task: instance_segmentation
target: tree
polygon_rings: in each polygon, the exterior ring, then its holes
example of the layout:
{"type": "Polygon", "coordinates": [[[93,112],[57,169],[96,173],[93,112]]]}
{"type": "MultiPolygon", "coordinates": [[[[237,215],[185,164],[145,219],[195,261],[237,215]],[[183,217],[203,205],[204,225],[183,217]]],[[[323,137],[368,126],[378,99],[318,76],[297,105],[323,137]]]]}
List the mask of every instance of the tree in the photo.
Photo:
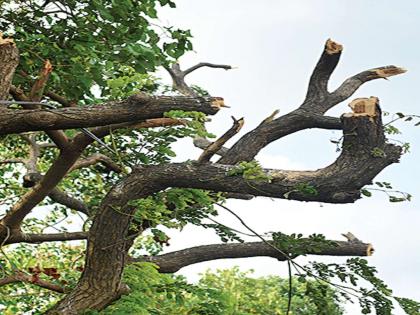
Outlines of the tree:
{"type": "MultiPolygon", "coordinates": [[[[126,1],[4,1],[1,6],[0,28],[7,36],[0,38],[0,134],[2,138],[1,182],[3,203],[0,232],[4,276],[0,281],[8,292],[19,292],[28,286],[47,289],[64,295],[48,313],[53,314],[74,314],[89,310],[102,310],[131,290],[121,279],[126,266],[140,261],[156,264],[160,273],[172,273],[189,264],[222,258],[265,256],[276,258],[299,270],[299,281],[308,283],[308,277],[339,288],[336,298],[357,295],[364,313],[373,308],[384,314],[392,309],[391,292],[376,276],[376,270],[358,258],[350,258],[345,266],[315,263],[309,266],[300,266],[292,259],[299,255],[369,256],[373,247],[349,234],[347,242],[326,240],[322,235],[303,236],[274,233],[269,240],[260,236],[261,242],[213,244],[157,255],[169,239],[158,227],[183,228],[187,223],[215,229],[224,241],[241,240],[238,234],[219,222],[205,223],[221,209],[231,211],[222,202],[227,198],[249,199],[257,196],[334,203],[352,203],[368,192],[364,188],[386,167],[399,160],[403,149],[386,141],[378,98],[355,99],[350,103],[353,113],[338,118],[325,115],[326,111],[349,98],[363,83],[400,74],[406,71],[393,65],[364,71],[349,78],[332,93],[327,90],[328,81],[340,58],[342,45],[328,39],[310,79],[306,99],[295,111],[276,118],[276,111],[227,149],[224,144],[241,130],[244,120],[233,118],[233,127],[212,143],[205,139],[213,137],[204,129],[207,116],[216,114],[226,106],[222,98],[210,96],[205,90],[187,84],[184,77],[202,67],[230,69],[228,65],[201,63],[182,71],[176,60],[192,47],[189,31],[156,25],[157,5],[175,7],[169,0],[126,1]],[[254,158],[268,144],[293,133],[310,128],[343,130],[341,154],[333,164],[316,171],[288,171],[263,169],[254,158]],[[169,145],[178,139],[192,136],[203,151],[198,159],[179,163],[170,162],[174,154],[169,145]],[[165,67],[173,79],[173,90],[161,84],[150,73],[160,66],[165,67]],[[62,221],[77,218],[82,220],[81,232],[67,232],[62,221]],[[70,240],[87,240],[86,247],[55,244],[70,240]],[[373,285],[372,289],[359,288],[358,279],[365,279],[373,285]],[[359,289],[350,288],[331,282],[334,277],[359,289]],[[139,249],[145,249],[152,255],[140,255],[139,249]],[[216,154],[222,156],[215,162],[210,161],[216,154]]],[[[398,302],[408,311],[418,309],[417,302],[398,298],[398,302]]],[[[290,277],[290,302],[293,283],[290,277]]]]}

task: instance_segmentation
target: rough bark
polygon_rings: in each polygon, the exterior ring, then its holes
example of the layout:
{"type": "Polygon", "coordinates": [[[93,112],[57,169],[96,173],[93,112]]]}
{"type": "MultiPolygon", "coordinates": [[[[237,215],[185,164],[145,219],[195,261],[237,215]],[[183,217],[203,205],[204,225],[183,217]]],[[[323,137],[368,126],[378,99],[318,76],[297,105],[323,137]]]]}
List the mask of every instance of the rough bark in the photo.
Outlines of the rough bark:
{"type": "Polygon", "coordinates": [[[216,164],[182,163],[152,166],[136,169],[125,179],[114,187],[104,200],[100,209],[96,215],[89,235],[86,265],[80,282],[76,289],[61,301],[54,310],[55,314],[75,314],[86,308],[101,309],[114,300],[121,287],[121,275],[127,259],[127,248],[131,241],[126,238],[135,207],[127,205],[130,200],[143,198],[169,187],[186,187],[228,192],[246,193],[255,195],[298,200],[340,203],[353,202],[360,197],[360,189],[371,181],[385,166],[398,161],[401,151],[400,147],[385,143],[380,114],[373,118],[369,116],[355,116],[351,114],[342,116],[344,139],[342,153],[334,163],[325,168],[314,171],[297,171],[265,170],[266,175],[271,177],[271,181],[250,181],[240,175],[230,176],[229,172],[234,166],[216,164]],[[307,194],[298,188],[308,184],[316,189],[316,194],[307,194]],[[373,156],[374,149],[380,149],[384,154],[380,156],[373,156]]]}
{"type": "Polygon", "coordinates": [[[203,98],[181,97],[172,97],[162,96],[156,97],[143,94],[137,94],[124,101],[114,102],[109,102],[89,107],[71,107],[56,109],[11,110],[7,108],[0,113],[0,135],[5,134],[25,132],[29,131],[67,129],[101,126],[123,123],[140,121],[153,118],[158,118],[163,117],[164,113],[173,110],[196,111],[202,112],[208,114],[215,114],[224,105],[223,99],[213,97],[203,98]]]}
{"type": "MultiPolygon", "coordinates": [[[[134,262],[150,262],[156,264],[159,268],[159,272],[164,273],[172,273],[176,272],[182,268],[197,263],[219,259],[258,257],[271,257],[284,262],[286,259],[282,254],[263,242],[245,242],[247,243],[229,244],[216,244],[199,246],[186,249],[161,255],[140,257],[132,260],[134,262]]],[[[373,251],[372,245],[361,242],[350,242],[336,241],[337,246],[318,251],[307,252],[308,255],[347,256],[370,256],[373,251]]],[[[287,249],[279,248],[282,251],[287,253],[287,249]]]]}
{"type": "MultiPolygon", "coordinates": [[[[339,88],[332,92],[328,92],[328,81],[338,62],[343,47],[328,39],[320,59],[311,76],[306,97],[302,105],[292,112],[275,119],[276,112],[269,116],[256,128],[243,136],[229,150],[223,147],[224,142],[237,132],[235,128],[212,146],[207,147],[200,161],[146,166],[135,168],[108,193],[95,215],[88,235],[84,233],[33,235],[22,234],[20,227],[23,219],[48,195],[60,202],[79,207],[83,211],[83,205],[66,198],[55,187],[79,160],[79,166],[95,163],[98,159],[80,160],[81,153],[94,140],[81,133],[67,142],[60,138],[52,138],[60,149],[60,155],[45,175],[10,210],[0,222],[0,243],[53,241],[88,238],[85,268],[77,287],[51,310],[50,314],[78,314],[88,309],[101,310],[126,291],[121,282],[122,272],[129,259],[126,254],[134,239],[128,236],[135,207],[130,205],[130,201],[150,196],[169,187],[196,188],[225,193],[232,196],[263,196],[297,200],[336,203],[355,202],[360,196],[360,189],[371,182],[374,177],[387,166],[398,161],[402,148],[386,143],[377,99],[363,100],[364,108],[359,100],[353,104],[354,113],[337,118],[325,116],[326,111],[350,96],[365,82],[402,73],[406,70],[394,66],[382,67],[362,72],[346,80],[339,88]],[[292,133],[309,128],[343,129],[343,143],[342,152],[335,162],[324,168],[313,171],[287,171],[275,169],[263,169],[267,180],[249,180],[237,171],[236,163],[251,160],[268,144],[292,133]],[[216,163],[209,163],[211,156],[219,152],[224,156],[216,163]],[[367,103],[373,111],[365,111],[367,103]],[[311,187],[309,194],[305,187],[311,187]]],[[[137,122],[155,118],[162,119],[165,112],[172,110],[197,111],[214,115],[224,104],[222,98],[206,97],[197,97],[184,80],[186,75],[203,66],[229,69],[229,66],[202,63],[182,71],[178,64],[169,70],[174,80],[174,87],[189,97],[155,97],[139,94],[126,100],[87,107],[69,107],[58,109],[27,108],[22,110],[3,109],[0,113],[0,134],[17,133],[35,130],[45,131],[99,126],[91,131],[98,137],[104,137],[112,128],[137,127],[137,122]]],[[[172,256],[154,258],[161,266],[161,270],[172,271],[184,265],[208,259],[215,259],[227,257],[246,257],[262,255],[279,258],[262,243],[247,244],[229,244],[223,248],[213,245],[167,254],[172,256]]],[[[369,253],[369,244],[343,242],[338,248],[330,249],[322,254],[333,254],[360,255],[369,253]]],[[[26,97],[17,90],[12,90],[14,97],[26,97]]],[[[39,90],[46,85],[41,83],[34,93],[39,90]]],[[[40,154],[34,151],[32,155],[40,154]]]]}
{"type": "Polygon", "coordinates": [[[406,72],[405,69],[394,66],[386,66],[368,70],[360,73],[345,80],[341,86],[331,93],[328,90],[328,81],[338,62],[341,55],[342,47],[341,45],[328,39],[321,56],[311,76],[306,97],[303,103],[295,110],[274,120],[262,124],[239,139],[232,147],[218,162],[222,164],[235,164],[240,161],[250,161],[266,146],[276,140],[301,130],[312,128],[335,129],[343,129],[339,119],[333,117],[323,116],[327,111],[339,103],[349,98],[362,84],[375,79],[385,78],[406,72]]]}
{"type": "Polygon", "coordinates": [[[9,91],[14,73],[15,69],[19,62],[19,53],[17,48],[12,39],[4,39],[0,31],[0,100],[7,100],[9,96],[9,91]]]}

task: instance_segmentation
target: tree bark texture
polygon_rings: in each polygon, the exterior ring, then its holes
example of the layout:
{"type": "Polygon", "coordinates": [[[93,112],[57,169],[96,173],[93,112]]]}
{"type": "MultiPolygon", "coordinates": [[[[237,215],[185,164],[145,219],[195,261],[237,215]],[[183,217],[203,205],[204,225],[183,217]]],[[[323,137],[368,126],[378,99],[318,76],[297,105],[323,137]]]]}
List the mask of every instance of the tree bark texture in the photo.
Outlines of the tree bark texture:
{"type": "MultiPolygon", "coordinates": [[[[245,134],[229,148],[223,145],[240,130],[244,120],[234,120],[234,126],[213,143],[196,141],[205,151],[197,161],[155,165],[137,166],[110,190],[94,215],[89,233],[81,232],[46,234],[24,234],[21,230],[22,220],[48,196],[56,202],[90,215],[85,205],[57,188],[61,180],[74,169],[92,165],[100,161],[112,166],[112,161],[96,156],[80,159],[84,151],[94,140],[82,132],[69,139],[61,129],[87,128],[96,127],[90,130],[99,139],[109,134],[110,130],[139,125],[152,128],[161,126],[146,119],[165,119],[165,113],[172,110],[197,111],[212,116],[226,105],[221,97],[199,97],[185,82],[185,76],[202,67],[232,69],[226,65],[201,63],[182,71],[178,64],[167,69],[172,76],[174,87],[186,96],[152,96],[141,93],[120,101],[112,101],[91,106],[79,107],[53,95],[65,107],[57,109],[41,105],[25,106],[21,109],[9,109],[4,106],[0,107],[0,135],[38,131],[46,132],[61,153],[45,174],[38,174],[28,190],[0,221],[0,241],[3,245],[24,242],[30,243],[82,239],[88,239],[85,267],[79,282],[75,289],[64,297],[49,313],[54,314],[79,314],[88,309],[101,310],[127,290],[121,282],[124,266],[133,261],[127,255],[133,239],[128,237],[132,218],[137,209],[129,202],[147,197],[172,187],[203,189],[240,197],[260,196],[305,201],[336,203],[351,203],[360,198],[362,187],[371,183],[375,176],[390,164],[398,162],[401,154],[401,148],[387,142],[384,135],[380,109],[377,98],[361,99],[351,103],[354,112],[337,117],[324,116],[328,110],[348,98],[365,82],[400,74],[406,70],[392,65],[364,71],[348,78],[334,91],[328,91],[329,79],[340,59],[342,48],[340,44],[328,40],[310,78],[306,98],[294,111],[275,119],[276,111],[254,129],[245,134]],[[238,170],[238,162],[252,161],[263,148],[275,141],[296,132],[310,128],[335,129],[344,131],[341,154],[333,163],[321,169],[309,171],[292,171],[277,169],[262,169],[265,179],[251,180],[238,170]],[[216,163],[209,162],[214,153],[222,156],[216,163]]],[[[157,263],[161,272],[174,272],[185,266],[202,261],[224,258],[266,256],[284,260],[280,254],[264,242],[201,246],[154,257],[143,257],[138,260],[157,263]]],[[[6,100],[11,92],[16,101],[29,98],[15,88],[10,91],[12,77],[18,62],[18,52],[13,42],[0,37],[0,100],[6,100]]],[[[338,246],[319,253],[311,252],[306,254],[362,256],[372,254],[372,245],[359,242],[337,242],[338,246]]],[[[37,101],[43,99],[45,83],[52,68],[45,66],[45,76],[39,75],[38,84],[30,93],[37,101]]],[[[22,162],[36,171],[36,160],[40,146],[34,145],[29,159],[9,162],[22,162]]],[[[180,121],[168,121],[167,126],[180,121]]]]}
{"type": "Polygon", "coordinates": [[[4,39],[0,31],[0,100],[7,100],[9,97],[9,91],[12,81],[13,76],[16,68],[19,62],[19,53],[17,48],[12,39],[4,39]]]}

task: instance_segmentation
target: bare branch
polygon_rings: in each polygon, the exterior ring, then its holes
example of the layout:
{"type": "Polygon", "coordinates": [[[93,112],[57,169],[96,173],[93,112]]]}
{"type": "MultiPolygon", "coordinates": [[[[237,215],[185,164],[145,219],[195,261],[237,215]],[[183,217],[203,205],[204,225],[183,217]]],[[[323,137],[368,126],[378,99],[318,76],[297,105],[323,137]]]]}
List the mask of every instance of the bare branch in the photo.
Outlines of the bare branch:
{"type": "Polygon", "coordinates": [[[328,82],[331,75],[338,63],[342,52],[343,46],[335,42],[330,39],[328,39],[325,45],[324,50],[311,76],[305,102],[316,100],[320,101],[324,99],[328,96],[328,82]]]}
{"type": "MultiPolygon", "coordinates": [[[[247,243],[229,244],[214,244],[194,247],[157,256],[146,256],[133,259],[129,262],[135,262],[142,261],[151,262],[159,266],[159,272],[164,273],[172,273],[176,272],[182,268],[196,263],[221,259],[260,257],[271,257],[281,261],[287,260],[282,254],[263,242],[245,242],[247,243]]],[[[320,251],[314,250],[310,250],[305,254],[310,255],[335,256],[370,256],[373,252],[373,248],[371,244],[339,241],[333,241],[338,245],[320,251]]],[[[288,248],[279,248],[282,252],[287,252],[288,248]]]]}
{"type": "Polygon", "coordinates": [[[0,279],[0,286],[12,283],[21,282],[29,283],[49,290],[52,291],[60,293],[66,293],[66,290],[62,287],[44,280],[37,278],[34,277],[21,271],[17,271],[12,275],[0,279]]]}
{"type": "Polygon", "coordinates": [[[13,159],[8,159],[2,160],[1,159],[0,164],[12,164],[23,163],[23,164],[25,163],[25,159],[17,158],[11,158],[13,159]]]}
{"type": "Polygon", "coordinates": [[[206,62],[201,62],[203,63],[199,63],[183,71],[184,75],[185,76],[198,69],[202,67],[219,68],[227,70],[233,69],[233,67],[229,65],[217,64],[210,63],[206,62]]]}
{"type": "Polygon", "coordinates": [[[115,163],[112,159],[105,155],[100,153],[96,153],[92,155],[82,159],[79,159],[72,167],[69,171],[70,172],[76,169],[78,169],[91,166],[98,163],[101,163],[109,169],[117,173],[119,173],[123,171],[122,167],[115,163]]]}
{"type": "Polygon", "coordinates": [[[339,129],[343,128],[338,118],[328,117],[323,116],[327,110],[348,98],[364,83],[371,80],[381,78],[385,78],[406,72],[405,70],[394,66],[382,67],[362,72],[357,75],[346,80],[337,90],[332,93],[328,93],[328,81],[339,60],[340,55],[342,50],[342,46],[328,39],[320,59],[315,68],[311,77],[306,98],[302,105],[295,110],[274,120],[262,124],[239,139],[232,147],[218,162],[224,164],[234,164],[240,161],[251,161],[260,151],[260,150],[272,142],[286,136],[298,131],[311,128],[339,129]]]}
{"type": "MultiPolygon", "coordinates": [[[[205,150],[208,146],[212,144],[212,142],[202,137],[195,137],[193,141],[194,145],[199,148],[205,150]]],[[[229,149],[225,147],[221,147],[215,154],[222,156],[224,156],[227,152],[229,149]]]]}
{"type": "MultiPolygon", "coordinates": [[[[83,213],[89,216],[89,210],[87,206],[81,201],[68,195],[64,192],[59,189],[60,188],[55,187],[49,192],[48,196],[55,202],[64,205],[70,209],[78,211],[83,213]]],[[[40,173],[36,172],[37,173],[27,173],[24,177],[24,182],[23,186],[28,188],[34,186],[41,181],[43,177],[40,173]]]]}
{"type": "Polygon", "coordinates": [[[88,236],[88,232],[64,232],[62,233],[38,234],[16,233],[11,235],[5,244],[24,243],[34,243],[53,242],[62,241],[81,240],[85,240],[88,236]]]}
{"type": "Polygon", "coordinates": [[[364,71],[345,80],[340,87],[337,88],[329,97],[328,106],[325,108],[328,109],[350,97],[361,85],[367,82],[372,80],[381,78],[386,79],[391,76],[398,75],[406,72],[407,70],[392,65],[390,66],[381,67],[364,71]]]}
{"type": "Polygon", "coordinates": [[[50,99],[59,103],[65,107],[75,107],[77,106],[77,102],[68,100],[62,96],[57,94],[57,93],[51,91],[47,91],[43,94],[46,96],[50,98],[50,99]]]}
{"type": "Polygon", "coordinates": [[[186,70],[181,70],[179,63],[175,63],[170,67],[165,67],[165,68],[171,76],[173,83],[173,89],[178,91],[184,95],[196,97],[197,96],[196,92],[188,85],[186,84],[185,80],[185,76],[198,69],[202,67],[221,68],[227,70],[234,68],[228,65],[224,65],[208,63],[200,63],[194,66],[193,66],[186,70]]]}
{"type": "Polygon", "coordinates": [[[198,159],[198,163],[208,162],[214,154],[220,150],[226,142],[240,131],[244,123],[244,119],[242,118],[238,120],[236,120],[233,116],[232,118],[234,122],[232,127],[224,134],[218,139],[214,142],[209,145],[202,153],[198,159]]]}
{"type": "Polygon", "coordinates": [[[66,194],[66,193],[57,188],[55,188],[51,190],[51,192],[47,195],[55,202],[61,204],[69,208],[70,209],[83,213],[88,216],[90,215],[89,209],[86,204],[79,200],[66,194]]]}

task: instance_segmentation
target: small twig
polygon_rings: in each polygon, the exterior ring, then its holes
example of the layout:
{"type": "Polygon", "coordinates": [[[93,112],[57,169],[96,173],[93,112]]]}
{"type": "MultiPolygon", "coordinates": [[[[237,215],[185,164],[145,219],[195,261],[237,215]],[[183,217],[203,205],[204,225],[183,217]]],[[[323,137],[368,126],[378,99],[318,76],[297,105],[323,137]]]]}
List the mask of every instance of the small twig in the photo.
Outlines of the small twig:
{"type": "Polygon", "coordinates": [[[201,62],[203,63],[199,63],[183,71],[184,75],[185,76],[198,69],[202,67],[218,68],[228,70],[233,69],[235,68],[229,65],[218,64],[214,64],[206,62],[201,62]]]}

